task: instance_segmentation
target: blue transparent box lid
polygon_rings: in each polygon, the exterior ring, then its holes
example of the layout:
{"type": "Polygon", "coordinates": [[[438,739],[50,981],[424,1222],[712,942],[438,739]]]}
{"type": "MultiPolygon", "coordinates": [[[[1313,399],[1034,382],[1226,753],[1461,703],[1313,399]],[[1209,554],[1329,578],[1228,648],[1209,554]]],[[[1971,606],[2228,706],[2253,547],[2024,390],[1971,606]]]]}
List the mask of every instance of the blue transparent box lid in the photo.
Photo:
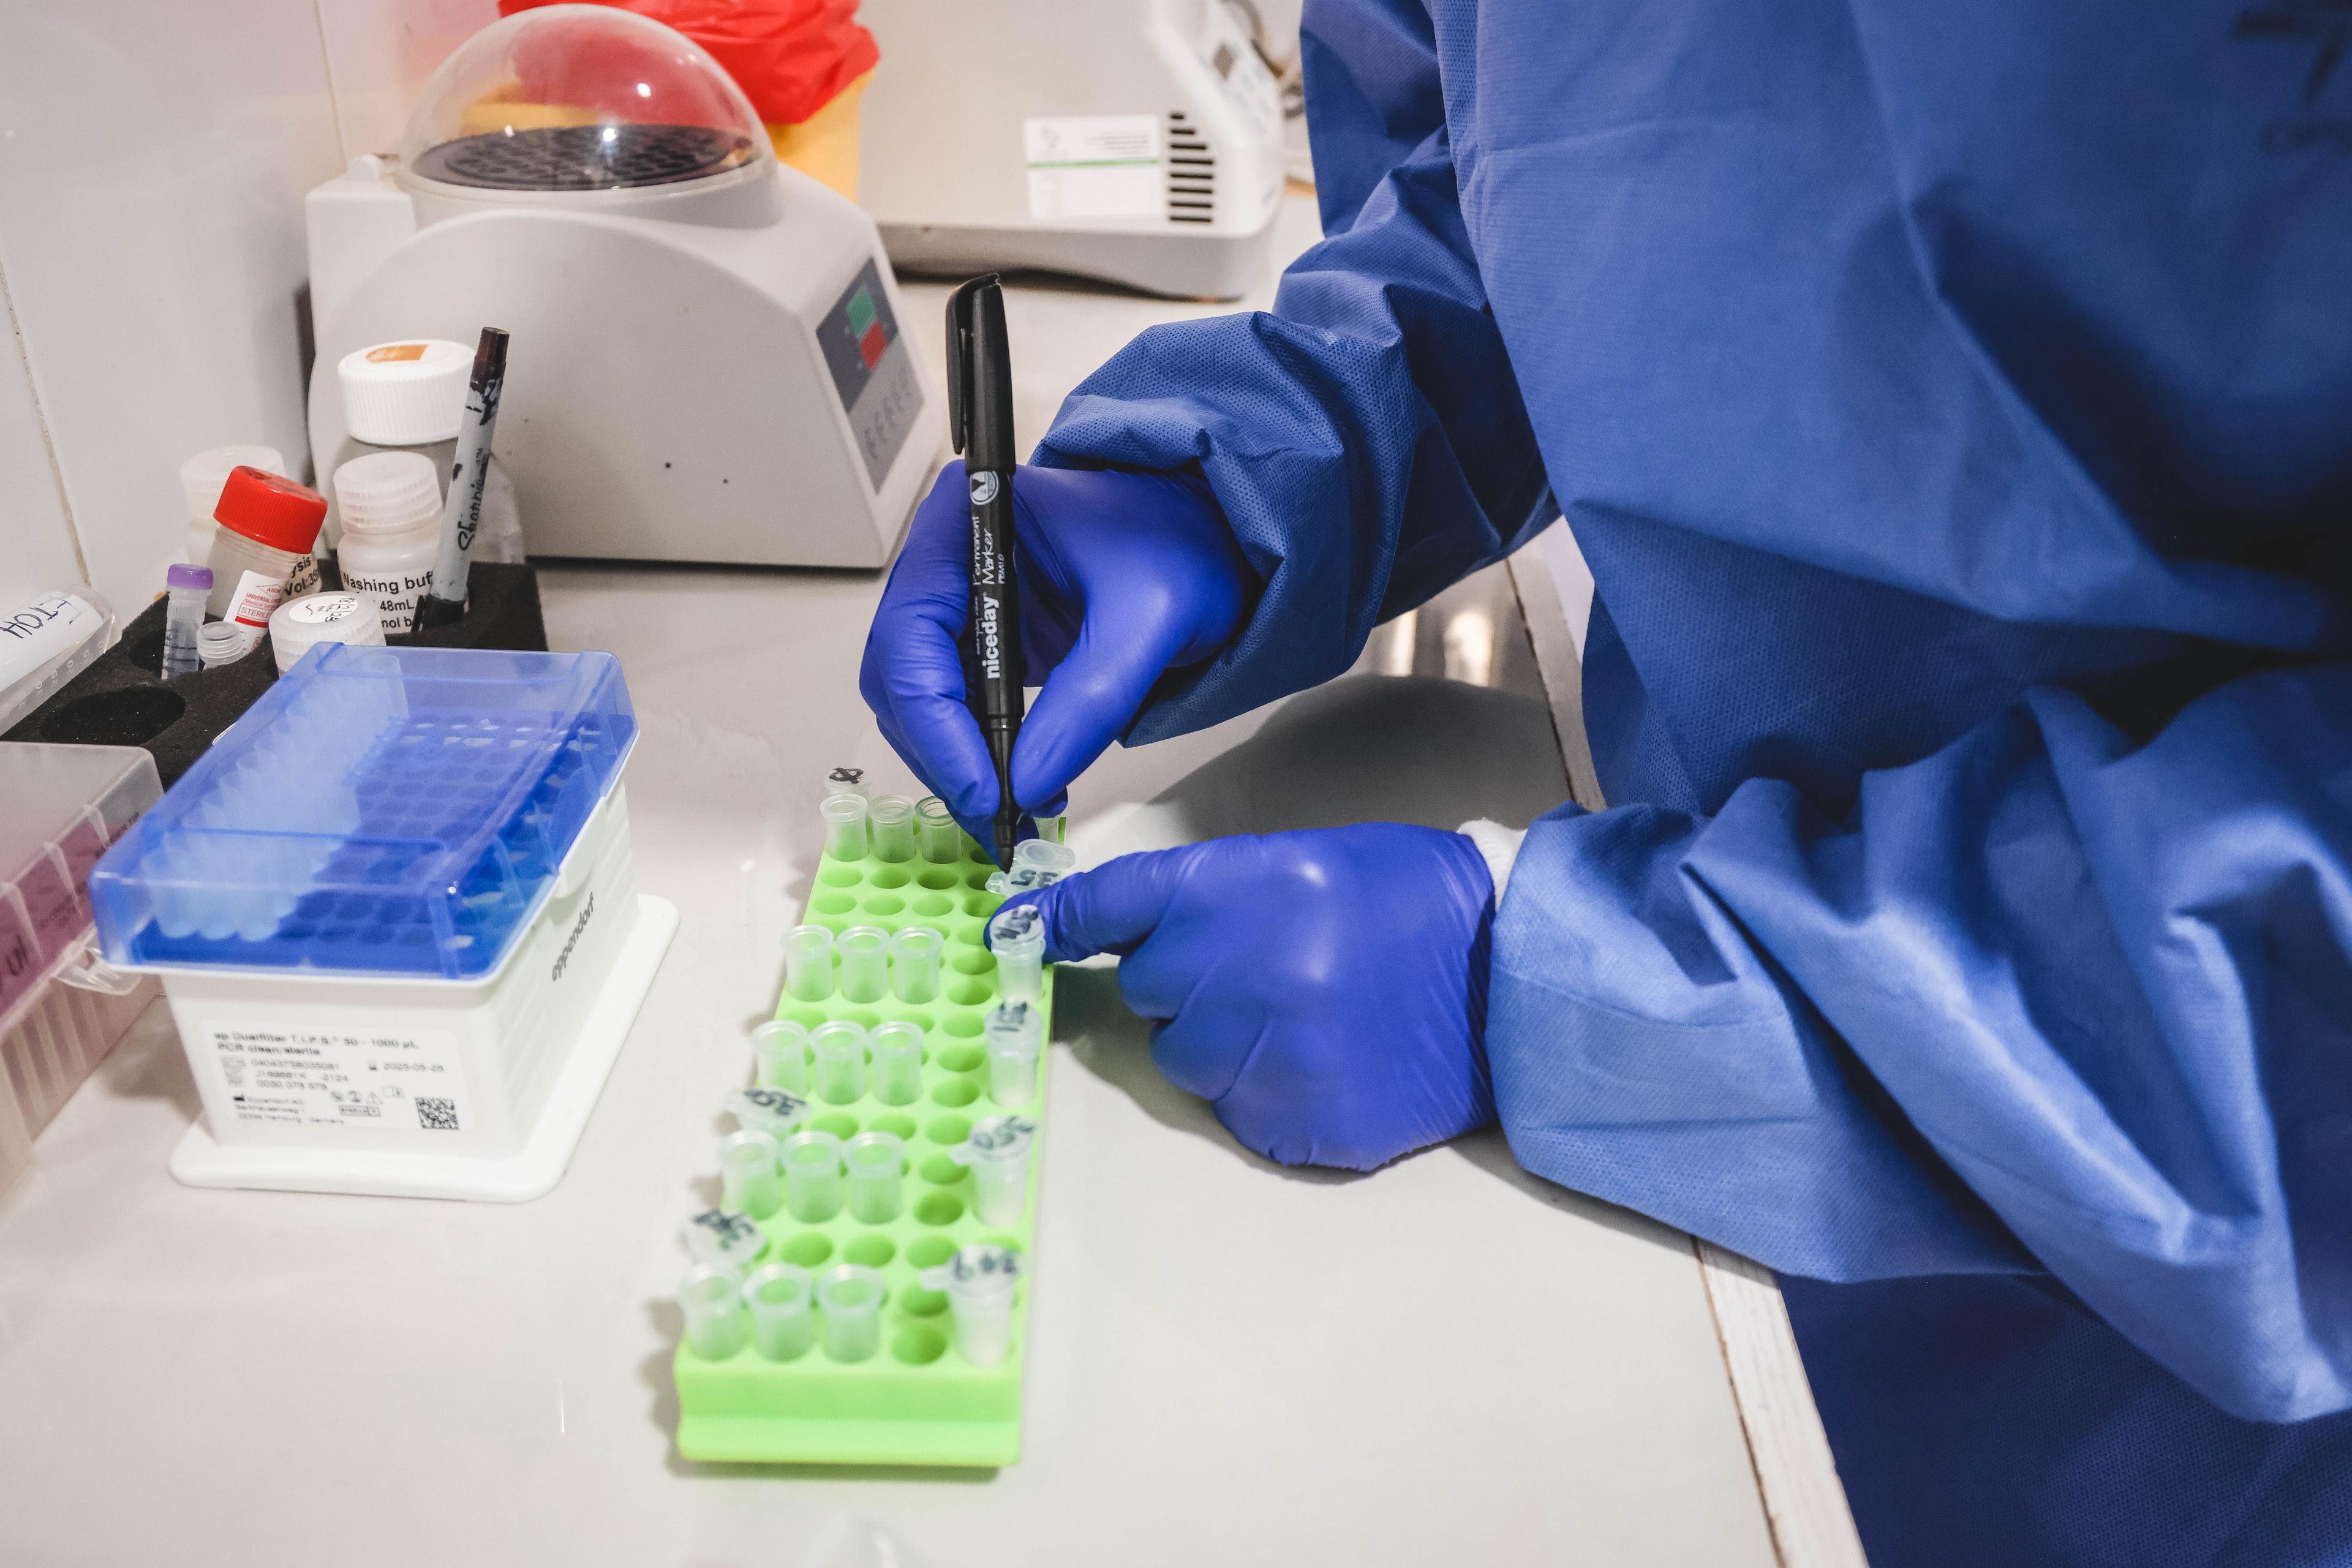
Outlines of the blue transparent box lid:
{"type": "Polygon", "coordinates": [[[467,980],[493,971],[555,879],[565,855],[619,773],[637,731],[619,663],[612,655],[325,646],[315,648],[261,698],[98,863],[89,882],[92,907],[106,957],[115,964],[325,972],[467,980]]]}

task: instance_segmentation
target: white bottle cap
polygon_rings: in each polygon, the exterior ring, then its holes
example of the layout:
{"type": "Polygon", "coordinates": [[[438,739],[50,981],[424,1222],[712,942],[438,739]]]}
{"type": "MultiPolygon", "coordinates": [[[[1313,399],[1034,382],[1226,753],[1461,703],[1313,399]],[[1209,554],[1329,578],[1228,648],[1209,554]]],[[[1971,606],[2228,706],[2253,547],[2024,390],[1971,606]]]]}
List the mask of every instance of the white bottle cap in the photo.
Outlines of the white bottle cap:
{"type": "Polygon", "coordinates": [[[210,526],[229,473],[236,467],[250,466],[273,474],[286,475],[285,458],[278,449],[265,445],[232,445],[200,452],[184,461],[179,470],[188,517],[210,526]]]}
{"type": "Polygon", "coordinates": [[[370,346],[345,355],[337,366],[347,430],[353,438],[374,446],[418,446],[456,438],[467,399],[475,350],[447,340],[415,339],[370,346]]]}
{"type": "Polygon", "coordinates": [[[443,510],[436,464],[425,454],[410,451],[383,451],[354,458],[336,468],[333,482],[342,526],[347,531],[369,534],[388,533],[438,521],[443,510]]]}
{"type": "Polygon", "coordinates": [[[354,646],[384,646],[385,640],[378,603],[373,595],[355,592],[336,592],[311,595],[282,603],[271,615],[268,626],[274,657],[280,673],[288,672],[310,647],[321,643],[338,643],[354,646]]]}

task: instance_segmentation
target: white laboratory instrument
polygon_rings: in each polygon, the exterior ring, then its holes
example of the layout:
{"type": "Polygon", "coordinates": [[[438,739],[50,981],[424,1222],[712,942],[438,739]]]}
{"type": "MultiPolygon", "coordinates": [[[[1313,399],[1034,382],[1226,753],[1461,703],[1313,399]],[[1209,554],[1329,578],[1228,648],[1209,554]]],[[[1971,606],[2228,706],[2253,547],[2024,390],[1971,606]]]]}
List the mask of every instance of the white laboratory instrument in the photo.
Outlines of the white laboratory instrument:
{"type": "Polygon", "coordinates": [[[1284,186],[1280,89],[1252,45],[1247,17],[1225,0],[863,0],[858,17],[877,38],[883,60],[862,100],[859,195],[900,270],[955,277],[984,269],[1048,268],[1174,297],[1234,299],[1261,280],[1270,263],[1271,229],[1284,186]]]}
{"type": "Polygon", "coordinates": [[[528,525],[531,555],[871,568],[886,563],[943,448],[944,416],[901,328],[904,313],[872,220],[845,198],[775,161],[766,132],[740,89],[701,48],[659,23],[607,6],[562,5],[525,11],[489,26],[459,47],[425,85],[396,157],[363,156],[307,199],[316,352],[309,428],[322,485],[343,459],[370,451],[349,436],[335,365],[356,348],[439,338],[472,344],[485,325],[506,329],[514,342],[496,441],[528,525]]]}

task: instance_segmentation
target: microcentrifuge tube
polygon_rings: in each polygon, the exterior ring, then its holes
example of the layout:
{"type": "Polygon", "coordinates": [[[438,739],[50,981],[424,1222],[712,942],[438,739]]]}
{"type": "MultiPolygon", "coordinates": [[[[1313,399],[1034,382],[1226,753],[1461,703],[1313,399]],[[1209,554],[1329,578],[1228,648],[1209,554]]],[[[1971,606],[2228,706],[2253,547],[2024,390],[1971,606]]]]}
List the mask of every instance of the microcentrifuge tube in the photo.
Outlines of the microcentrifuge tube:
{"type": "Polygon", "coordinates": [[[829,771],[824,781],[823,795],[829,797],[839,795],[852,796],[864,801],[867,796],[867,786],[865,781],[865,769],[854,766],[839,766],[829,771]]]}
{"type": "Polygon", "coordinates": [[[879,927],[859,926],[845,930],[835,940],[835,950],[840,961],[835,983],[843,997],[851,1003],[866,1004],[880,1001],[889,993],[887,962],[891,934],[879,927]]]}
{"type": "Polygon", "coordinates": [[[863,1026],[851,1020],[834,1020],[820,1026],[812,1033],[813,1086],[816,1097],[830,1104],[842,1105],[855,1101],[866,1093],[866,1036],[863,1026]]]}
{"type": "Polygon", "coordinates": [[[764,1253],[768,1244],[765,1234],[748,1214],[715,1208],[696,1213],[683,1225],[681,1235],[688,1249],[698,1263],[719,1266],[739,1273],[752,1267],[764,1253]]]}
{"type": "Polygon", "coordinates": [[[991,1099],[1010,1109],[1026,1106],[1035,1095],[1038,1066],[1045,1047],[1042,1009],[1027,1002],[1009,1002],[992,1010],[985,1022],[983,1039],[988,1063],[991,1099]]]}
{"type": "Polygon", "coordinates": [[[714,1361],[729,1359],[741,1350],[750,1335],[747,1316],[740,1292],[740,1278],[732,1268],[700,1263],[688,1270],[679,1285],[678,1300],[685,1317],[685,1336],[688,1348],[700,1359],[714,1361]]]}
{"type": "Polygon", "coordinates": [[[820,1001],[832,994],[834,984],[832,956],[834,937],[828,927],[805,923],[790,929],[783,940],[786,972],[786,991],[795,999],[806,1002],[820,1001]]]}
{"type": "Polygon", "coordinates": [[[740,1129],[763,1132],[779,1139],[795,1129],[808,1118],[809,1107],[805,1098],[782,1089],[756,1087],[730,1090],[723,1100],[724,1108],[735,1117],[740,1129]]]}
{"type": "Polygon", "coordinates": [[[939,994],[941,952],[944,940],[936,929],[919,925],[905,927],[894,934],[891,941],[891,990],[897,999],[912,1005],[932,1002],[939,994]]]}
{"type": "Polygon", "coordinates": [[[756,1270],[742,1282],[741,1295],[750,1313],[750,1340],[760,1357],[773,1362],[789,1362],[808,1352],[815,1338],[812,1278],[806,1269],[788,1263],[776,1263],[756,1270]]]}
{"type": "Polygon", "coordinates": [[[1066,816],[1036,816],[1032,818],[1039,839],[1058,845],[1066,842],[1066,816]]]}
{"type": "Polygon", "coordinates": [[[982,1244],[961,1247],[942,1265],[922,1271],[918,1281],[926,1289],[946,1291],[954,1321],[956,1349],[967,1363],[979,1367],[999,1365],[1010,1352],[1013,1333],[1013,1309],[1022,1260],[1019,1253],[1000,1246],[982,1244]]]}
{"type": "Polygon", "coordinates": [[[808,1092],[809,1033],[800,1023],[776,1018],[757,1026],[751,1032],[757,1085],[805,1097],[808,1092]]]}
{"type": "Polygon", "coordinates": [[[825,831],[824,854],[836,861],[852,863],[863,860],[867,853],[867,802],[862,795],[828,795],[819,806],[825,831]]]}
{"type": "Polygon", "coordinates": [[[885,1105],[900,1106],[912,1103],[921,1095],[921,1068],[924,1054],[922,1027],[911,1022],[895,1021],[877,1025],[867,1037],[870,1089],[874,1098],[885,1105]]]}
{"type": "Polygon", "coordinates": [[[992,918],[987,928],[989,945],[996,957],[999,996],[1003,1002],[1043,1002],[1044,923],[1034,905],[1024,904],[1002,910],[992,918]]]}
{"type": "Polygon", "coordinates": [[[962,855],[961,831],[946,803],[938,796],[925,796],[916,804],[917,834],[919,854],[928,862],[948,864],[959,861],[962,855]]]}
{"type": "Polygon", "coordinates": [[[901,1208],[906,1159],[904,1140],[890,1132],[876,1131],[857,1134],[843,1145],[842,1153],[846,1172],[846,1205],[853,1219],[865,1224],[882,1224],[897,1217],[901,1208]]]}
{"type": "Polygon", "coordinates": [[[1015,848],[1012,869],[1016,872],[1025,868],[1042,874],[1042,879],[1029,885],[1046,886],[1075,870],[1076,853],[1066,845],[1040,837],[1023,841],[1015,848]]]}
{"type": "Polygon", "coordinates": [[[964,1142],[950,1150],[952,1160],[971,1169],[974,1175],[974,1209],[983,1225],[1008,1226],[1017,1223],[1026,1205],[1028,1182],[1034,1148],[1036,1123],[1025,1117],[1003,1115],[983,1118],[973,1124],[964,1142]]]}
{"type": "Polygon", "coordinates": [[[823,1320],[825,1354],[837,1363],[857,1363],[871,1358],[880,1347],[881,1310],[887,1295],[882,1277],[875,1268],[846,1263],[828,1270],[816,1280],[816,1299],[823,1320]]]}
{"type": "Polygon", "coordinates": [[[868,819],[871,841],[870,852],[876,859],[886,862],[902,862],[916,859],[915,803],[907,797],[894,795],[874,797],[868,806],[868,819]]]}
{"type": "Polygon", "coordinates": [[[722,1180],[722,1207],[750,1215],[754,1219],[763,1219],[775,1211],[783,1197],[777,1167],[778,1142],[765,1131],[745,1130],[721,1140],[718,1151],[722,1180]]]}
{"type": "Polygon", "coordinates": [[[833,1134],[817,1130],[804,1130],[789,1136],[782,1143],[781,1155],[784,1189],[784,1206],[792,1218],[806,1223],[818,1223],[832,1218],[842,1207],[841,1141],[833,1134]]]}

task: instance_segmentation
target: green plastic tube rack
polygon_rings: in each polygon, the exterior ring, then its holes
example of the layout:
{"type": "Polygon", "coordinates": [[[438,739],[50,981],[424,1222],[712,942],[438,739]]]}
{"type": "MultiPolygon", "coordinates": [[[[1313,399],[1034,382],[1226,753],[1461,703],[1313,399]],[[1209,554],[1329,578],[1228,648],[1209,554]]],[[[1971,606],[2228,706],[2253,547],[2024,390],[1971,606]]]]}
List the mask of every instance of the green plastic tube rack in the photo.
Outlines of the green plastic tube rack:
{"type": "MultiPolygon", "coordinates": [[[[987,1098],[988,1076],[981,1042],[986,1013],[997,1004],[993,958],[984,943],[985,922],[1002,900],[985,889],[993,864],[967,837],[957,863],[820,860],[805,920],[829,928],[931,926],[946,939],[937,1002],[850,1004],[836,994],[812,1004],[783,994],[774,1015],[812,1027],[833,1019],[916,1022],[926,1030],[921,1094],[912,1105],[886,1107],[870,1094],[841,1106],[814,1100],[807,1125],[845,1138],[866,1130],[893,1132],[907,1141],[906,1201],[897,1220],[863,1225],[843,1212],[824,1223],[802,1224],[781,1208],[761,1224],[769,1244],[759,1262],[793,1262],[817,1272],[844,1261],[877,1267],[887,1289],[880,1352],[850,1365],[830,1361],[820,1344],[789,1362],[768,1362],[749,1345],[724,1361],[705,1361],[681,1342],[674,1361],[680,1455],[694,1461],[998,1467],[1018,1458],[1031,1274],[1020,1287],[1012,1352],[995,1367],[971,1366],[955,1350],[945,1293],[921,1289],[916,1276],[967,1244],[995,1243],[1030,1256],[1045,1138],[1045,1063],[1040,1062],[1034,1096],[1025,1107],[999,1106],[987,1098]],[[1010,1228],[982,1226],[974,1211],[971,1173],[949,1156],[976,1119],[1013,1110],[1039,1124],[1038,1142],[1021,1220],[1010,1228]]],[[[1049,1038],[1054,974],[1047,968],[1045,1009],[1049,1038]]]]}

